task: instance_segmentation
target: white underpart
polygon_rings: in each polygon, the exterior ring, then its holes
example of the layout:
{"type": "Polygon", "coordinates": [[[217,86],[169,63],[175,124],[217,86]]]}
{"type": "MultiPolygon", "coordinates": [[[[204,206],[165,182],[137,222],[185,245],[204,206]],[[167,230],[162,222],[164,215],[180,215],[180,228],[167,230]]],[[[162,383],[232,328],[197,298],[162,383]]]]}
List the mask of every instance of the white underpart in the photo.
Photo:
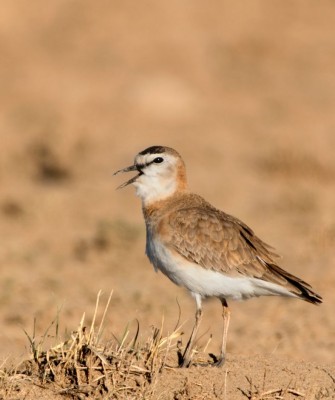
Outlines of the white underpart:
{"type": "Polygon", "coordinates": [[[292,297],[298,297],[282,286],[256,278],[243,276],[239,277],[231,277],[215,271],[206,269],[194,263],[188,261],[181,256],[176,256],[171,252],[159,241],[151,238],[149,230],[147,233],[147,240],[146,253],[154,267],[159,270],[169,278],[172,282],[189,290],[197,300],[198,294],[202,297],[215,297],[236,300],[245,300],[253,297],[277,295],[292,297]]]}
{"type": "MultiPolygon", "coordinates": [[[[137,178],[133,184],[136,189],[136,193],[141,199],[145,206],[168,197],[175,193],[177,189],[176,165],[176,159],[170,155],[164,154],[164,162],[159,164],[152,163],[143,169],[143,174],[137,178]]],[[[152,161],[152,160],[161,155],[157,154],[158,155],[148,155],[139,157],[136,161],[144,164],[152,161]]]]}

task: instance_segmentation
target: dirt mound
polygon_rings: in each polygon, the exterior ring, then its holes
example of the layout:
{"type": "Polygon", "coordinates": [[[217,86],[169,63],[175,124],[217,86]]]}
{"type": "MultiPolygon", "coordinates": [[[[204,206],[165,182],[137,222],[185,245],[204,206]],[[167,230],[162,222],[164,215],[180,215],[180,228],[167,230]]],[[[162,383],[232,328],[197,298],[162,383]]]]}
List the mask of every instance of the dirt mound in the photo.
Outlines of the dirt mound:
{"type": "MultiPolygon", "coordinates": [[[[99,293],[93,321],[90,327],[85,327],[85,315],[81,320],[78,329],[70,334],[68,339],[61,341],[55,337],[57,343],[48,349],[43,349],[45,337],[50,336],[51,325],[39,342],[27,334],[30,343],[31,357],[15,368],[2,370],[0,394],[3,399],[23,398],[28,399],[69,398],[80,400],[87,398],[130,399],[196,399],[200,398],[213,399],[231,398],[238,399],[324,399],[333,398],[335,394],[335,366],[324,366],[303,362],[288,362],[272,356],[267,357],[259,356],[245,358],[241,357],[229,357],[222,368],[215,367],[209,354],[199,349],[194,349],[192,363],[188,368],[180,368],[183,350],[181,326],[177,326],[169,336],[163,336],[163,328],[153,328],[150,336],[142,338],[138,325],[134,335],[126,328],[121,336],[103,340],[104,321],[110,303],[111,295],[100,322],[96,321],[100,295],[99,293]]],[[[57,323],[54,327],[57,334],[58,330],[57,323]]]]}

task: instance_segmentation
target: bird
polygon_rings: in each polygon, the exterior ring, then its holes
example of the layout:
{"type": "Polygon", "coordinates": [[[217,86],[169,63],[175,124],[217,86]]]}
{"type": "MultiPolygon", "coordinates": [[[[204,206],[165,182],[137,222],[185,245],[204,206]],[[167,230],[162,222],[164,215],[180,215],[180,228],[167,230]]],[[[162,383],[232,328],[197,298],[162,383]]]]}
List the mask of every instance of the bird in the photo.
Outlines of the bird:
{"type": "Polygon", "coordinates": [[[131,166],[118,170],[114,174],[136,171],[136,175],[118,187],[123,188],[131,184],[135,187],[137,196],[141,199],[146,229],[146,254],[156,271],[160,271],[177,285],[186,288],[195,299],[196,306],[195,321],[191,334],[181,358],[180,367],[188,367],[192,364],[193,348],[202,317],[202,300],[211,297],[218,298],[222,305],[223,328],[220,355],[214,358],[213,365],[220,367],[225,364],[227,339],[230,316],[228,300],[244,300],[261,296],[282,296],[296,298],[317,305],[322,303],[322,297],[314,291],[308,283],[281,268],[276,261],[280,258],[272,247],[259,238],[250,227],[237,218],[216,208],[199,195],[192,192],[188,189],[185,163],[180,154],[171,147],[155,145],[147,148],[137,154],[131,166]]]}

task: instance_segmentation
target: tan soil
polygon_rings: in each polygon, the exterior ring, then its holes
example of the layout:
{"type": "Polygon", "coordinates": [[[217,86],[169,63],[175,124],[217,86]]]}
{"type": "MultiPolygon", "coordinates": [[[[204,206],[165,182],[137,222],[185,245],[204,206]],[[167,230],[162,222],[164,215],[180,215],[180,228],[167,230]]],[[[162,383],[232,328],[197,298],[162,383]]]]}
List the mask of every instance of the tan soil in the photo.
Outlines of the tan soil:
{"type": "MultiPolygon", "coordinates": [[[[303,302],[278,298],[266,298],[231,304],[232,315],[228,341],[228,362],[222,370],[195,367],[188,370],[166,370],[156,384],[157,398],[212,398],[226,390],[228,398],[246,398],[238,388],[246,392],[250,389],[247,377],[259,388],[258,396],[270,390],[291,388],[302,392],[309,399],[334,398],[335,324],[335,255],[335,158],[335,6],[331,0],[321,2],[301,1],[209,2],[177,1],[157,2],[103,1],[97,2],[60,0],[27,2],[14,0],[2,3],[0,19],[1,145],[0,170],[0,260],[1,266],[0,297],[0,355],[14,364],[27,357],[29,347],[23,329],[32,334],[35,317],[37,338],[43,334],[60,309],[60,334],[75,329],[84,311],[92,319],[97,291],[114,292],[107,320],[107,334],[122,332],[127,324],[139,320],[143,336],[164,317],[166,331],[171,331],[177,322],[179,301],[186,336],[193,323],[194,305],[189,295],[152,269],[144,254],[145,234],[140,205],[131,188],[114,191],[124,178],[112,177],[112,172],[131,163],[135,153],[151,145],[161,144],[176,148],[185,158],[191,188],[219,207],[243,220],[283,255],[282,266],[311,284],[325,300],[319,308],[303,302]]],[[[221,313],[219,301],[211,300],[205,304],[199,344],[203,345],[213,335],[208,351],[217,353],[221,331],[221,313]]],[[[286,391],[268,395],[294,399],[300,397],[286,391]]],[[[44,390],[34,387],[26,390],[42,390],[35,398],[55,398],[44,390]]]]}

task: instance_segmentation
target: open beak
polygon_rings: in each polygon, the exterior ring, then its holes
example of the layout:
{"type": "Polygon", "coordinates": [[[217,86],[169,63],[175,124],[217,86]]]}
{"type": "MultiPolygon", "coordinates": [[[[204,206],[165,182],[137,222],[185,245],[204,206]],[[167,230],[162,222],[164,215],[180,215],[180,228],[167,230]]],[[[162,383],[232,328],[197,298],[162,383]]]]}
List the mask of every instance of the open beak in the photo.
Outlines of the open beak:
{"type": "Polygon", "coordinates": [[[133,171],[137,171],[140,173],[129,180],[117,187],[117,189],[119,189],[123,188],[132,183],[136,181],[137,178],[141,175],[142,175],[142,173],[139,169],[138,171],[137,167],[134,165],[127,167],[117,171],[112,175],[118,175],[116,174],[133,171]]]}

